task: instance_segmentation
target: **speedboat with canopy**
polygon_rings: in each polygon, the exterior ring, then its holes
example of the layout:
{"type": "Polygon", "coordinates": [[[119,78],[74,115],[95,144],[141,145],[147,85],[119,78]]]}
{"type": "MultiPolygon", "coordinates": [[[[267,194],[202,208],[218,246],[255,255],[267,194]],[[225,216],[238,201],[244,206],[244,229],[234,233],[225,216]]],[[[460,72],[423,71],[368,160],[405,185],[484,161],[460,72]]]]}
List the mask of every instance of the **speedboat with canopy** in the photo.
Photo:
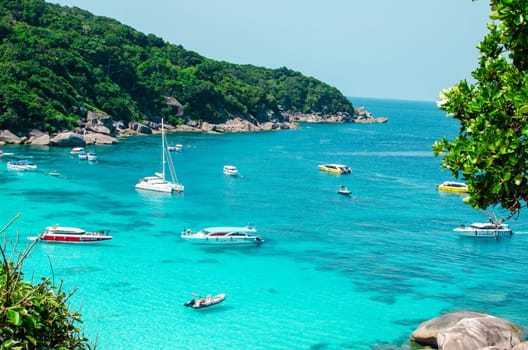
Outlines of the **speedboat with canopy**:
{"type": "Polygon", "coordinates": [[[262,238],[256,234],[256,228],[251,226],[236,227],[208,227],[196,232],[192,232],[190,228],[184,229],[181,234],[181,238],[182,238],[194,244],[230,245],[260,244],[264,242],[262,238]]]}

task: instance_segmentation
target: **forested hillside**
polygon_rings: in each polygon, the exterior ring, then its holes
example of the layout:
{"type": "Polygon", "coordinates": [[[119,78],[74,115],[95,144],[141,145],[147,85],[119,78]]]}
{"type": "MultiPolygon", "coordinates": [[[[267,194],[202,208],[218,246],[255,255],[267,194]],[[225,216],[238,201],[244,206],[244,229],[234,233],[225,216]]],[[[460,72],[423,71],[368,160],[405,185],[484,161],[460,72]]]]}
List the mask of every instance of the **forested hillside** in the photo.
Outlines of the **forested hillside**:
{"type": "Polygon", "coordinates": [[[282,111],[331,114],[339,112],[353,114],[353,106],[338,90],[322,82],[286,68],[272,69],[214,61],[150,34],[146,35],[109,18],[96,16],[82,9],[65,7],[38,0],[0,0],[0,128],[24,133],[29,127],[51,132],[73,128],[88,110],[105,112],[116,120],[131,121],[158,120],[162,117],[172,124],[182,123],[184,117],[215,123],[220,123],[235,117],[265,121],[271,118],[280,119],[282,111]],[[167,103],[167,97],[172,97],[184,106],[184,116],[178,115],[178,107],[167,103]]]}

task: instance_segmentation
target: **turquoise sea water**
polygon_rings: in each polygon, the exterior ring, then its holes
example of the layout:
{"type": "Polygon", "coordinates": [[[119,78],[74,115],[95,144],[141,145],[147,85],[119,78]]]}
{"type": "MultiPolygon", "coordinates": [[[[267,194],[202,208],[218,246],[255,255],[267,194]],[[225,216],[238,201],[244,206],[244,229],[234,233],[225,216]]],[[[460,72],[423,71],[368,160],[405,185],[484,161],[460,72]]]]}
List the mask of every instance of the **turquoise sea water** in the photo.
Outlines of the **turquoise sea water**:
{"type": "MultiPolygon", "coordinates": [[[[45,226],[55,224],[80,227],[90,230],[111,229],[113,241],[89,246],[38,244],[25,264],[26,277],[53,276],[56,285],[63,279],[67,290],[77,289],[72,299],[72,308],[81,308],[86,336],[98,342],[98,349],[365,349],[384,344],[403,345],[420,322],[454,310],[471,310],[495,314],[525,327],[528,312],[527,263],[528,235],[515,235],[508,239],[480,241],[455,237],[452,228],[486,218],[461,202],[461,195],[436,192],[435,184],[452,178],[439,168],[440,160],[432,156],[431,143],[445,135],[452,137],[459,131],[455,121],[444,117],[434,103],[353,98],[355,106],[365,105],[376,116],[388,116],[389,123],[369,125],[302,125],[300,130],[243,134],[169,134],[169,141],[185,145],[183,153],[173,153],[178,177],[185,186],[184,194],[171,195],[135,191],[136,180],[159,169],[160,135],[124,138],[117,146],[95,146],[99,159],[96,164],[76,159],[64,148],[5,146],[1,150],[33,159],[39,166],[38,172],[22,174],[6,170],[7,157],[0,158],[1,217],[4,224],[18,212],[24,213],[7,232],[8,238],[38,234],[45,226]],[[262,246],[245,248],[195,247],[181,240],[180,231],[185,227],[196,229],[208,226],[241,225],[254,222],[265,242],[262,246]],[[227,293],[226,302],[200,312],[183,306],[194,291],[204,294],[227,293]],[[318,164],[328,162],[345,163],[352,168],[352,175],[335,175],[318,171],[318,164]],[[224,164],[236,164],[242,177],[227,177],[221,172],[224,164]],[[341,183],[353,191],[350,198],[335,193],[341,183]],[[62,177],[47,176],[46,171],[58,170],[62,177]]],[[[515,231],[528,232],[528,220],[522,216],[510,224],[515,231]]]]}

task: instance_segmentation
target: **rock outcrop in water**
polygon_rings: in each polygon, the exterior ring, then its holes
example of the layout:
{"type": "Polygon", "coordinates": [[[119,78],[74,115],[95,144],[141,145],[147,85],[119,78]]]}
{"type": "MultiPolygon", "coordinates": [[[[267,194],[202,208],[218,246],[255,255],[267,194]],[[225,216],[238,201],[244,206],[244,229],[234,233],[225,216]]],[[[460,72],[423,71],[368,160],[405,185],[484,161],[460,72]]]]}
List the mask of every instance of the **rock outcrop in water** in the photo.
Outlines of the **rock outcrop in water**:
{"type": "MultiPolygon", "coordinates": [[[[140,122],[130,122],[126,127],[122,121],[115,122],[105,113],[88,111],[85,119],[75,130],[62,132],[52,135],[33,129],[28,135],[18,136],[7,130],[0,131],[0,145],[7,144],[19,144],[65,146],[83,146],[87,144],[111,144],[118,143],[118,137],[134,135],[146,135],[160,132],[160,124],[152,121],[140,122]]],[[[298,123],[387,123],[387,118],[375,118],[363,107],[359,107],[353,115],[342,113],[331,115],[325,115],[318,113],[307,114],[284,112],[280,120],[270,121],[261,123],[256,120],[250,120],[242,118],[234,118],[220,124],[214,124],[187,118],[183,124],[176,126],[166,125],[167,131],[217,133],[250,132],[298,129],[298,123]]]]}
{"type": "Polygon", "coordinates": [[[447,314],[422,323],[412,334],[410,338],[413,342],[428,348],[446,350],[519,350],[528,349],[528,343],[521,343],[522,333],[519,327],[506,320],[486,314],[467,311],[461,311],[447,314]]]}

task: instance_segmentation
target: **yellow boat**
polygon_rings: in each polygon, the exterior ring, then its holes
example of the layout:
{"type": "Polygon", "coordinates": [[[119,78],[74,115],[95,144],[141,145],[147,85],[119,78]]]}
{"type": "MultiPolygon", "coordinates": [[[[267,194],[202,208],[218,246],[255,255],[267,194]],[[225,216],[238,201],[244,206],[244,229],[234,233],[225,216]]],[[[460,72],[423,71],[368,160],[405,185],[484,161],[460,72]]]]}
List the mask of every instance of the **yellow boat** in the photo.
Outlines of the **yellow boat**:
{"type": "Polygon", "coordinates": [[[351,169],[346,165],[340,164],[323,164],[318,166],[321,171],[324,171],[337,174],[349,174],[351,173],[351,169]]]}
{"type": "Polygon", "coordinates": [[[468,193],[469,191],[468,187],[465,183],[449,181],[447,181],[441,184],[437,185],[436,184],[437,189],[441,191],[459,193],[468,193]]]}

